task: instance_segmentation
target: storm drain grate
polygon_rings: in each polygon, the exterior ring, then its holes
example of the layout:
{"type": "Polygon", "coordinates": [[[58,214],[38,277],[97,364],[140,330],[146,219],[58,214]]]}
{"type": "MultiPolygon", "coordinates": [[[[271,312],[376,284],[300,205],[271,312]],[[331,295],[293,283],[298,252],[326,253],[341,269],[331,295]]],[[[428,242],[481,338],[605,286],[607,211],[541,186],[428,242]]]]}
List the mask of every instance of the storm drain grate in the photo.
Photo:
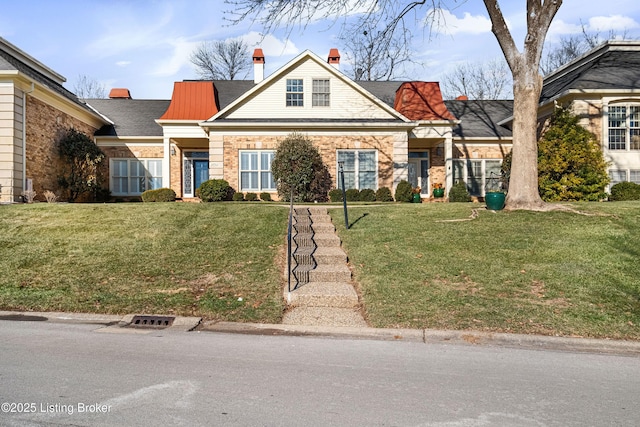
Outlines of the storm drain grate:
{"type": "Polygon", "coordinates": [[[162,329],[171,326],[175,318],[176,317],[170,316],[157,316],[141,315],[137,315],[133,317],[133,318],[129,326],[136,328],[143,328],[162,329]]]}

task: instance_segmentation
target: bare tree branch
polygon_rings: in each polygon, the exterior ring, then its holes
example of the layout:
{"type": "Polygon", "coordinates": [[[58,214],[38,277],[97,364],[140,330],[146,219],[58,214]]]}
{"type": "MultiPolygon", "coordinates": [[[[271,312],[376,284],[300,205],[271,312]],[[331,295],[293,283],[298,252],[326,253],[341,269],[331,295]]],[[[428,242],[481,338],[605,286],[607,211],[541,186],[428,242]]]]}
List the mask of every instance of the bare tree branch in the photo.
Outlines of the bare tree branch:
{"type": "Polygon", "coordinates": [[[200,77],[204,79],[218,79],[233,80],[239,77],[245,77],[251,66],[251,58],[248,45],[242,39],[231,39],[224,41],[206,41],[201,43],[192,53],[190,59],[200,77]],[[240,75],[244,72],[243,76],[240,75]]]}
{"type": "Polygon", "coordinates": [[[459,64],[454,70],[450,72],[444,77],[443,88],[444,97],[452,99],[462,95],[470,99],[483,100],[508,99],[512,96],[511,91],[511,77],[507,65],[503,59],[495,59],[484,62],[474,63],[470,62],[459,64]]]}
{"type": "Polygon", "coordinates": [[[79,99],[99,99],[107,97],[107,93],[106,89],[104,85],[99,83],[97,80],[86,75],[79,75],[73,87],[73,91],[79,99]]]}

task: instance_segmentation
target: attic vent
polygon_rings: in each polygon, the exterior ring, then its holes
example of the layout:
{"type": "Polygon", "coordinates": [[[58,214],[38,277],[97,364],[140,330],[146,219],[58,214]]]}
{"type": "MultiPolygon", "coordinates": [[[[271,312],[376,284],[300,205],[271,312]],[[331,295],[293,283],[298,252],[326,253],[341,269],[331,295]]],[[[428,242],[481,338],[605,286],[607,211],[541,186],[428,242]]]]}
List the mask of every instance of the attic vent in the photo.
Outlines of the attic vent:
{"type": "Polygon", "coordinates": [[[140,328],[163,329],[171,326],[175,318],[176,317],[170,316],[157,316],[141,315],[137,315],[133,317],[131,324],[130,323],[129,327],[140,328]]]}

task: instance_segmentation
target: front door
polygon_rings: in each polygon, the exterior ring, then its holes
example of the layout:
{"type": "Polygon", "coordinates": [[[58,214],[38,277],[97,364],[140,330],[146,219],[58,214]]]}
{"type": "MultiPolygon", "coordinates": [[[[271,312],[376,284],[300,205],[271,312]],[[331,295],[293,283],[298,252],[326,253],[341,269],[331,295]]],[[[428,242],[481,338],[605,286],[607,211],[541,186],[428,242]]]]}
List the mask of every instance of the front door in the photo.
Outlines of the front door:
{"type": "Polygon", "coordinates": [[[421,193],[424,197],[429,195],[429,163],[428,158],[413,158],[409,160],[408,169],[408,181],[414,188],[419,187],[421,188],[421,193]]]}
{"type": "Polygon", "coordinates": [[[199,188],[201,184],[209,179],[209,164],[208,160],[193,160],[194,178],[194,189],[199,188]]]}
{"type": "Polygon", "coordinates": [[[183,197],[195,197],[195,192],[203,182],[209,180],[209,169],[208,152],[187,152],[185,155],[183,165],[183,182],[184,186],[183,197]]]}

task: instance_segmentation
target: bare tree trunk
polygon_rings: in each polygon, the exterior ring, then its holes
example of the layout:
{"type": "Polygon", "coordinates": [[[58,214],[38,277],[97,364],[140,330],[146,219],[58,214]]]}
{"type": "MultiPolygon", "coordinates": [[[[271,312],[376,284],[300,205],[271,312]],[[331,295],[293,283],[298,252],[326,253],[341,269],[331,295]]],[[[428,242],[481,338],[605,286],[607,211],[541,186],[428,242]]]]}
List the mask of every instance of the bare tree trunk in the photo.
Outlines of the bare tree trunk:
{"type": "Polygon", "coordinates": [[[535,68],[525,65],[521,65],[521,69],[514,72],[514,102],[512,159],[509,186],[509,190],[504,208],[512,210],[520,209],[535,210],[546,210],[546,205],[539,196],[538,183],[537,123],[537,109],[542,86],[542,79],[535,68]]]}

